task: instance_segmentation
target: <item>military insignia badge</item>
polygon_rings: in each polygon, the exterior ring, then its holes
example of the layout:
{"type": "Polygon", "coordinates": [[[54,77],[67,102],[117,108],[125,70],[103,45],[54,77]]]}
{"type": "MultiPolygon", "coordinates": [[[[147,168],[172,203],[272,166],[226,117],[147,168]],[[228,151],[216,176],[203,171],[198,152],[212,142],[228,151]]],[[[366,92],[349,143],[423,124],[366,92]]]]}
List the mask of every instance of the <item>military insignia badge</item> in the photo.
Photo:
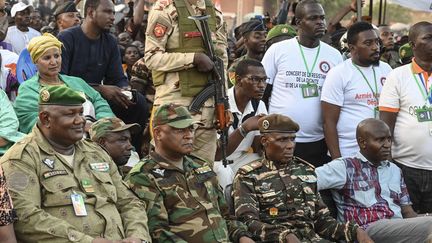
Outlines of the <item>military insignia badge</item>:
{"type": "Polygon", "coordinates": [[[45,102],[49,101],[50,95],[49,91],[45,89],[41,91],[40,96],[42,101],[45,102]]]}
{"type": "Polygon", "coordinates": [[[43,177],[46,179],[54,176],[62,175],[66,175],[68,174],[66,170],[54,170],[50,171],[43,173],[43,177]]]}
{"type": "Polygon", "coordinates": [[[271,186],[271,183],[265,182],[263,182],[261,186],[263,190],[267,191],[270,190],[271,186]]]}
{"type": "Polygon", "coordinates": [[[281,32],[284,33],[288,33],[288,28],[285,27],[281,29],[281,32]]]}
{"type": "Polygon", "coordinates": [[[109,164],[107,163],[91,163],[90,166],[92,170],[100,172],[108,172],[109,170],[109,164]]]}
{"type": "Polygon", "coordinates": [[[157,168],[159,169],[154,169],[153,172],[157,174],[158,174],[163,177],[164,175],[165,169],[161,169],[157,168]]]}
{"type": "Polygon", "coordinates": [[[156,38],[160,38],[164,36],[166,32],[167,28],[168,27],[164,25],[159,23],[156,23],[153,30],[153,33],[156,38]]]}
{"type": "MultiPolygon", "coordinates": [[[[44,158],[42,162],[46,165],[47,165],[48,168],[53,169],[54,169],[54,163],[55,161],[48,158],[44,158]]],[[[46,91],[45,89],[44,91],[46,91]]]]}
{"type": "Polygon", "coordinates": [[[273,207],[269,209],[269,214],[272,216],[277,216],[278,214],[278,209],[274,207],[273,207]]]}
{"type": "Polygon", "coordinates": [[[265,130],[269,128],[270,125],[268,120],[264,120],[262,125],[265,130]]]}

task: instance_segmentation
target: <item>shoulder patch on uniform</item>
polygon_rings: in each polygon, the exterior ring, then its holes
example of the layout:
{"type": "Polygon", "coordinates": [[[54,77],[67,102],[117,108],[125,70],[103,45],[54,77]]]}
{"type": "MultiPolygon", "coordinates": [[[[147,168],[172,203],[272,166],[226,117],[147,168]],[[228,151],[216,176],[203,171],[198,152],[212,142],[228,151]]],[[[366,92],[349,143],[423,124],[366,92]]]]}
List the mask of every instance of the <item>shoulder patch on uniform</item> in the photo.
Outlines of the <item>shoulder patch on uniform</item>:
{"type": "Polygon", "coordinates": [[[259,161],[256,161],[252,162],[243,166],[239,169],[239,172],[242,174],[246,174],[252,171],[261,167],[262,167],[263,164],[259,161]]]}
{"type": "Polygon", "coordinates": [[[160,38],[164,36],[168,28],[168,27],[160,23],[156,23],[153,29],[153,34],[156,38],[160,38]]]}
{"type": "Polygon", "coordinates": [[[307,165],[312,168],[315,169],[315,166],[304,160],[298,157],[294,157],[296,160],[306,165],[307,165]]]}

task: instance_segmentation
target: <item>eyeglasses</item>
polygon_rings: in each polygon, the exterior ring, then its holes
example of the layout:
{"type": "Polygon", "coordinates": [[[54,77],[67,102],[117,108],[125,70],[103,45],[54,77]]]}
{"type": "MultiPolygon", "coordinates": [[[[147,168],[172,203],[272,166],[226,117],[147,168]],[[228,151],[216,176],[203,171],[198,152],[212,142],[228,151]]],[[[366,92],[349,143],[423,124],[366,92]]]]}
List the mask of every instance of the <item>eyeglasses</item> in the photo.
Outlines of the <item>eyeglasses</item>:
{"type": "Polygon", "coordinates": [[[268,83],[269,79],[268,77],[251,76],[246,76],[243,78],[245,78],[251,81],[255,84],[264,83],[268,83]]]}

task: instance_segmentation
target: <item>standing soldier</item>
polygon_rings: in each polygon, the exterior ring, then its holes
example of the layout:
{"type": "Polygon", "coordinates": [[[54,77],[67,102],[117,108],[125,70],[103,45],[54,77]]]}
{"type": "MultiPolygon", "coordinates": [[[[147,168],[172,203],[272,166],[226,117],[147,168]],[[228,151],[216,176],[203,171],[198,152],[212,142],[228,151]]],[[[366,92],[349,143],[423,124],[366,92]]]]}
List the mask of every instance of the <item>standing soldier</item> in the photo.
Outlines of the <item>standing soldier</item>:
{"type": "Polygon", "coordinates": [[[226,219],[229,215],[228,208],[215,174],[205,161],[190,155],[193,148],[194,131],[200,123],[194,120],[188,111],[184,107],[169,103],[161,106],[156,110],[153,120],[153,130],[155,145],[155,150],[143,161],[134,166],[128,177],[127,182],[139,197],[147,203],[147,212],[149,219],[149,228],[154,242],[174,242],[179,243],[194,242],[234,242],[247,243],[254,242],[249,238],[250,234],[244,225],[237,221],[226,219]]]}
{"type": "Polygon", "coordinates": [[[329,215],[329,211],[323,203],[317,190],[317,181],[313,166],[303,160],[293,156],[295,145],[296,134],[299,130],[299,125],[286,116],[276,114],[272,114],[259,119],[258,123],[259,129],[262,135],[261,140],[265,153],[265,158],[246,165],[239,169],[234,181],[234,191],[235,213],[238,219],[246,224],[250,232],[254,234],[256,240],[264,242],[318,242],[323,243],[330,242],[322,238],[335,241],[340,240],[351,242],[356,240],[361,243],[372,242],[365,232],[354,223],[340,224],[329,215]]]}
{"type": "MultiPolygon", "coordinates": [[[[156,91],[153,112],[161,105],[165,103],[173,102],[182,106],[188,107],[193,99],[207,84],[215,63],[204,53],[205,51],[202,32],[197,22],[187,17],[197,15],[211,15],[208,21],[216,55],[222,59],[226,70],[227,58],[227,51],[226,28],[221,12],[214,8],[211,0],[158,0],[150,12],[146,35],[145,52],[144,59],[147,66],[152,72],[153,81],[156,91]]],[[[195,120],[205,124],[195,132],[194,154],[213,162],[216,149],[216,130],[214,126],[214,102],[212,98],[207,100],[199,112],[193,115],[195,120]]]]}
{"type": "Polygon", "coordinates": [[[57,86],[47,86],[41,89],[39,100],[39,120],[31,133],[9,149],[0,161],[9,185],[12,199],[16,209],[19,220],[16,224],[15,231],[19,242],[65,242],[112,243],[122,241],[132,243],[139,243],[149,239],[146,214],[142,204],[124,184],[115,164],[106,152],[101,149],[98,145],[88,140],[82,140],[84,132],[85,121],[82,104],[86,101],[80,94],[63,85],[57,86]]]}

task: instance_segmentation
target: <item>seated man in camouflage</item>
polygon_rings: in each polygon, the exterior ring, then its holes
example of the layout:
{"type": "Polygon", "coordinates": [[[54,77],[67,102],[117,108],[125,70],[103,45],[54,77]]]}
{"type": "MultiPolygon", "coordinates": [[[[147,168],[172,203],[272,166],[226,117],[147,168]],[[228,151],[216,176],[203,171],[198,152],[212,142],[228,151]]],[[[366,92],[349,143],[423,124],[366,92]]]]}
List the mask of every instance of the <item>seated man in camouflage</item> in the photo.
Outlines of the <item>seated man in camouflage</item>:
{"type": "Polygon", "coordinates": [[[352,242],[356,240],[361,243],[372,242],[365,232],[354,223],[340,224],[330,217],[328,209],[322,202],[317,190],[316,177],[313,166],[301,159],[293,156],[296,133],[299,129],[299,125],[284,115],[272,114],[259,119],[258,123],[259,129],[262,135],[261,142],[265,152],[265,158],[246,165],[239,169],[234,181],[233,190],[235,206],[235,213],[238,219],[247,225],[255,240],[263,242],[328,242],[342,240],[352,242]]]}
{"type": "Polygon", "coordinates": [[[91,140],[99,144],[111,157],[119,169],[120,174],[126,175],[130,170],[139,160],[138,154],[134,151],[131,142],[131,135],[140,132],[141,128],[139,124],[135,123],[129,124],[125,124],[121,119],[114,117],[100,119],[94,123],[92,125],[89,132],[91,140]]]}
{"type": "Polygon", "coordinates": [[[196,243],[228,242],[232,241],[244,243],[253,241],[249,238],[250,234],[244,225],[237,221],[227,219],[229,212],[216,176],[205,160],[189,155],[193,151],[194,131],[200,123],[195,121],[185,107],[172,104],[164,104],[157,109],[152,120],[155,149],[146,159],[136,165],[131,171],[126,181],[139,197],[146,202],[149,226],[153,242],[174,242],[179,243],[192,242],[196,243]]]}
{"type": "Polygon", "coordinates": [[[116,166],[107,153],[102,150],[98,145],[88,140],[82,140],[84,132],[85,121],[82,104],[86,101],[80,94],[64,85],[58,86],[47,86],[41,89],[39,100],[39,119],[33,131],[9,149],[0,161],[4,171],[19,220],[15,223],[15,230],[18,242],[63,242],[108,243],[120,242],[137,243],[150,239],[148,232],[147,219],[142,202],[132,194],[123,183],[116,166]]]}

